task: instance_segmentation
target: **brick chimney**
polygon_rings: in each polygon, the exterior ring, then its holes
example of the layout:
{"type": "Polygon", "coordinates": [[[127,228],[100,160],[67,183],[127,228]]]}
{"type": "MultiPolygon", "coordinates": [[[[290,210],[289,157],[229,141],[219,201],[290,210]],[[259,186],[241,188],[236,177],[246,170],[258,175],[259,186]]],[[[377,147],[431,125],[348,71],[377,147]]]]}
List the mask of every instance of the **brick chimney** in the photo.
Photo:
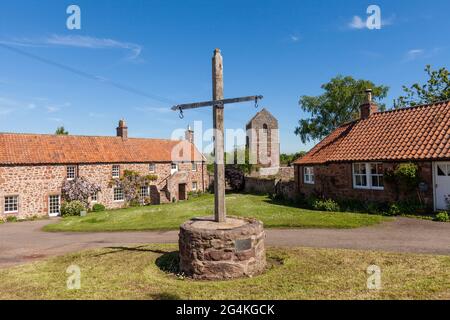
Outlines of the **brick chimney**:
{"type": "Polygon", "coordinates": [[[185,140],[190,141],[188,142],[194,143],[194,132],[190,126],[189,124],[188,127],[185,133],[185,140]]]}
{"type": "Polygon", "coordinates": [[[366,100],[360,107],[360,117],[362,120],[367,119],[373,114],[377,112],[378,112],[378,105],[374,102],[373,101],[372,89],[367,89],[366,91],[365,89],[366,96],[366,100]]]}
{"type": "Polygon", "coordinates": [[[128,136],[128,127],[126,126],[125,119],[124,121],[123,119],[119,121],[119,125],[116,129],[117,133],[117,137],[122,137],[123,140],[127,140],[128,136]]]}

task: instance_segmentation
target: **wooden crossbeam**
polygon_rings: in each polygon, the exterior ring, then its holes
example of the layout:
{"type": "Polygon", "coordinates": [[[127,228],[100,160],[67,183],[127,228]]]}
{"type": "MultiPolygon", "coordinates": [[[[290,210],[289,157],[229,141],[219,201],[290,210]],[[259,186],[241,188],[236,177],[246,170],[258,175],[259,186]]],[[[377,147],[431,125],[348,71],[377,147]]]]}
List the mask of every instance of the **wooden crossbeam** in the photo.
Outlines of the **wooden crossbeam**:
{"type": "Polygon", "coordinates": [[[259,95],[260,96],[251,96],[236,98],[229,99],[215,100],[195,103],[187,104],[183,104],[177,105],[172,107],[171,110],[176,111],[181,110],[192,109],[210,106],[218,106],[228,104],[244,102],[253,101],[257,101],[263,99],[263,96],[259,95]]]}

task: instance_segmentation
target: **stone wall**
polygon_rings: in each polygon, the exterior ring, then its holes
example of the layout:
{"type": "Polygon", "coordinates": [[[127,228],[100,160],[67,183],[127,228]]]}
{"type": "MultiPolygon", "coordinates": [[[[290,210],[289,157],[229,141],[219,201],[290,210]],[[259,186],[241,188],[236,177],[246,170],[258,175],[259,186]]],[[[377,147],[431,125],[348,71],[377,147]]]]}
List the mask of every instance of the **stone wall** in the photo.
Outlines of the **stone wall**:
{"type": "Polygon", "coordinates": [[[266,265],[265,248],[264,244],[265,238],[265,234],[262,223],[256,220],[228,217],[225,227],[221,228],[220,224],[211,221],[210,218],[201,218],[189,221],[181,226],[179,236],[180,262],[180,269],[182,273],[195,279],[204,280],[220,280],[254,276],[264,272],[266,265]]]}
{"type": "MultiPolygon", "coordinates": [[[[0,217],[5,216],[4,209],[4,202],[5,196],[18,196],[19,202],[19,210],[16,216],[23,218],[34,216],[48,216],[48,196],[53,195],[60,195],[62,185],[66,178],[66,165],[43,165],[41,166],[0,166],[0,217]]],[[[112,164],[84,164],[77,166],[78,176],[85,178],[89,181],[99,184],[102,190],[98,196],[98,202],[111,209],[124,207],[125,201],[113,201],[113,188],[108,187],[112,177],[112,164]]],[[[171,163],[155,163],[155,173],[149,172],[149,163],[132,163],[130,164],[120,164],[121,175],[126,170],[133,170],[143,175],[154,174],[158,176],[158,180],[151,183],[150,190],[153,203],[167,202],[171,200],[171,194],[172,190],[168,190],[166,198],[164,190],[171,175],[171,163]]],[[[186,183],[186,193],[192,191],[192,182],[196,181],[198,190],[203,191],[207,190],[208,180],[206,172],[206,164],[199,163],[196,172],[192,171],[192,163],[181,163],[178,171],[185,171],[187,177],[183,183],[186,183]]],[[[178,200],[178,194],[174,197],[178,200]]]]}
{"type": "Polygon", "coordinates": [[[276,179],[269,179],[250,177],[245,177],[245,192],[249,193],[258,194],[271,194],[275,192],[276,179]]]}
{"type": "MultiPolygon", "coordinates": [[[[328,198],[337,199],[350,199],[372,201],[384,203],[407,199],[409,197],[417,195],[407,194],[403,192],[398,193],[395,186],[386,182],[384,184],[384,190],[355,189],[353,186],[352,163],[337,163],[328,165],[314,166],[315,184],[304,184],[303,170],[304,166],[295,166],[295,181],[297,194],[303,196],[308,196],[312,194],[321,195],[328,198]]],[[[432,166],[432,162],[418,162],[420,179],[428,185],[428,190],[422,193],[423,199],[427,206],[433,207],[433,187],[432,166]]],[[[387,163],[383,163],[383,170],[393,170],[400,163],[392,162],[387,163]]]]}

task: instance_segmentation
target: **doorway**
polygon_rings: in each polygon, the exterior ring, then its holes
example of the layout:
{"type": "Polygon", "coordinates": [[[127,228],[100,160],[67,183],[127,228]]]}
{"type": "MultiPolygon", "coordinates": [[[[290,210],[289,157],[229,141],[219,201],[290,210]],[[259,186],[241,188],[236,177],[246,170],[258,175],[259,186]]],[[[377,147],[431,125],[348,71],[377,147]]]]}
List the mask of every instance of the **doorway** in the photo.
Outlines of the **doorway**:
{"type": "Polygon", "coordinates": [[[186,184],[179,184],[178,191],[178,200],[181,201],[186,200],[186,184]]]}
{"type": "Polygon", "coordinates": [[[435,165],[435,205],[437,210],[444,210],[448,209],[448,204],[445,197],[450,197],[450,162],[436,162],[435,165]]]}

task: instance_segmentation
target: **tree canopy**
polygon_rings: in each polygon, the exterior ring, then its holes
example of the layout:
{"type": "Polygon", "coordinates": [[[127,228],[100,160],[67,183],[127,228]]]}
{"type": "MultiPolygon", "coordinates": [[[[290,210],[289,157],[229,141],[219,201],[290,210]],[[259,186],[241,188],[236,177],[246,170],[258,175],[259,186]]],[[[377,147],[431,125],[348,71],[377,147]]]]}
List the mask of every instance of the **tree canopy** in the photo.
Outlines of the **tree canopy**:
{"type": "Polygon", "coordinates": [[[357,80],[350,76],[337,76],[320,87],[325,91],[322,95],[316,96],[302,96],[299,101],[300,108],[311,116],[310,117],[299,121],[299,126],[295,129],[295,134],[299,136],[303,143],[313,140],[317,140],[326,136],[343,123],[351,121],[357,118],[359,114],[359,106],[366,100],[365,89],[372,89],[374,101],[378,103],[380,110],[385,110],[386,106],[380,102],[387,96],[389,88],[383,85],[377,86],[373,82],[366,80],[357,80]]]}
{"type": "Polygon", "coordinates": [[[59,127],[58,127],[55,132],[56,135],[67,135],[69,134],[68,130],[67,132],[63,126],[59,127]]]}
{"type": "Polygon", "coordinates": [[[450,100],[450,83],[449,72],[445,67],[438,70],[432,70],[431,65],[426,65],[425,72],[427,73],[428,79],[425,84],[414,83],[411,87],[403,86],[403,91],[405,92],[405,96],[399,97],[396,103],[396,107],[399,108],[424,104],[428,104],[446,100],[450,100]]]}

